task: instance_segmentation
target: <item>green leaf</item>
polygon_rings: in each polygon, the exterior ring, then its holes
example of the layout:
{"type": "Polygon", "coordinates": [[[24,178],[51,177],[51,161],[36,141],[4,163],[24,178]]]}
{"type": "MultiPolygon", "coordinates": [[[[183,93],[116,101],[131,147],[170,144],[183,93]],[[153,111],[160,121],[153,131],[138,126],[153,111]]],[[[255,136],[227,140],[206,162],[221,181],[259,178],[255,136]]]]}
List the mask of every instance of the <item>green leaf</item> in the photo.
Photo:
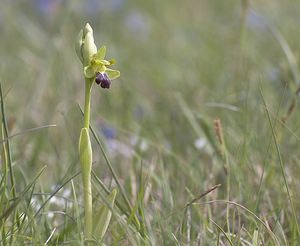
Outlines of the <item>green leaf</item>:
{"type": "Polygon", "coordinates": [[[105,202],[106,204],[101,205],[99,209],[94,218],[95,223],[94,226],[94,236],[101,241],[103,238],[107,230],[111,219],[112,213],[111,209],[113,209],[117,191],[116,189],[113,189],[109,195],[107,197],[105,202]]]}
{"type": "Polygon", "coordinates": [[[100,47],[95,56],[96,59],[103,60],[105,58],[106,52],[106,46],[101,46],[103,47],[100,47]]]}
{"type": "Polygon", "coordinates": [[[88,130],[87,128],[82,128],[79,140],[79,149],[80,161],[83,173],[83,174],[87,173],[86,174],[90,175],[91,168],[92,164],[92,151],[90,139],[89,135],[88,130]]]}
{"type": "Polygon", "coordinates": [[[83,63],[82,47],[83,43],[83,30],[81,30],[78,35],[75,43],[75,47],[76,53],[81,62],[83,63]]]}
{"type": "Polygon", "coordinates": [[[120,71],[107,68],[105,71],[107,74],[110,80],[112,80],[118,78],[120,75],[120,71]]]}

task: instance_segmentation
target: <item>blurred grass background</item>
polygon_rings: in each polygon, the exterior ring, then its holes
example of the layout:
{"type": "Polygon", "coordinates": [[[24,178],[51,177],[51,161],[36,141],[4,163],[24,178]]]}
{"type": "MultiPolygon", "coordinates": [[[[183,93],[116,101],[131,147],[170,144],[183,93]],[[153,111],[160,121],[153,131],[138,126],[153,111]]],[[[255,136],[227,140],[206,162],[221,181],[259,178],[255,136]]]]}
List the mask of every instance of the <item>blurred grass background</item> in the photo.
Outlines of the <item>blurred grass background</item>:
{"type": "MultiPolygon", "coordinates": [[[[81,65],[74,51],[74,43],[78,32],[86,22],[90,23],[94,30],[96,44],[108,46],[107,57],[117,59],[115,68],[121,71],[121,78],[114,81],[110,90],[103,90],[97,86],[93,88],[91,122],[103,139],[108,154],[130,198],[135,202],[141,169],[149,185],[149,197],[145,203],[150,222],[158,244],[173,245],[171,231],[183,244],[187,239],[178,231],[184,215],[176,212],[173,217],[165,219],[164,216],[175,211],[209,188],[220,183],[221,187],[204,199],[226,199],[226,176],[223,169],[223,162],[218,156],[218,145],[214,131],[214,119],[219,118],[222,123],[229,160],[230,191],[229,200],[235,201],[247,207],[270,223],[270,227],[280,224],[287,241],[295,245],[298,238],[296,225],[286,191],[270,127],[261,95],[260,88],[268,106],[279,144],[296,212],[300,209],[299,196],[297,192],[300,188],[299,130],[300,118],[296,93],[299,86],[298,59],[300,50],[299,19],[300,2],[290,0],[285,2],[260,0],[194,1],[157,1],[115,0],[105,1],[89,0],[85,1],[49,0],[14,1],[2,0],[0,11],[0,77],[5,97],[6,115],[8,119],[10,135],[35,127],[52,124],[56,126],[20,136],[11,139],[13,163],[17,182],[16,189],[20,191],[44,165],[48,166],[38,181],[38,190],[50,192],[79,169],[77,146],[82,117],[77,104],[83,105],[84,87],[81,65]]],[[[191,240],[196,242],[210,215],[223,226],[225,222],[224,206],[217,205],[210,210],[204,207],[197,207],[193,213],[191,240]]],[[[94,169],[106,184],[114,185],[101,153],[94,144],[95,163],[94,169]]],[[[237,224],[256,228],[246,218],[237,224]]]]}

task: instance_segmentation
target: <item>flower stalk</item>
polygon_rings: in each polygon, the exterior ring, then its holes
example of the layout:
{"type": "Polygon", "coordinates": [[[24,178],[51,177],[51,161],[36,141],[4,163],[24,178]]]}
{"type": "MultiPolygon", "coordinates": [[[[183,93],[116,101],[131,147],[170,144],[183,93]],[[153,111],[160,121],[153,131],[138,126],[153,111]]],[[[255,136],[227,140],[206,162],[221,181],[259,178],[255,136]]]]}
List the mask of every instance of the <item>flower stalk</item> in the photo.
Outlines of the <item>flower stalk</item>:
{"type": "Polygon", "coordinates": [[[85,96],[84,113],[84,128],[85,128],[89,129],[90,121],[90,117],[91,99],[91,94],[92,84],[90,80],[91,79],[85,79],[85,96]]]}

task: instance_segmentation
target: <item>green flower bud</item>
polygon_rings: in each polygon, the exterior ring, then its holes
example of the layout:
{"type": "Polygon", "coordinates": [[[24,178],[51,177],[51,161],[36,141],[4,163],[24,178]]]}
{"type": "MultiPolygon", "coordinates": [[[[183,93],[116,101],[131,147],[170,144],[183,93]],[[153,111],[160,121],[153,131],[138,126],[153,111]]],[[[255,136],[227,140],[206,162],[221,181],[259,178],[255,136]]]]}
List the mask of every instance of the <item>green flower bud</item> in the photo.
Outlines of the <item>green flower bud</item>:
{"type": "Polygon", "coordinates": [[[94,42],[93,34],[92,32],[88,32],[85,36],[84,38],[83,51],[83,58],[85,67],[87,65],[88,65],[93,55],[95,55],[97,52],[97,48],[94,42]]]}
{"type": "Polygon", "coordinates": [[[81,131],[79,141],[79,151],[81,167],[83,171],[83,175],[84,174],[90,175],[92,164],[92,149],[89,135],[88,130],[87,128],[82,128],[81,131]]]}
{"type": "Polygon", "coordinates": [[[87,33],[91,33],[93,36],[93,30],[89,23],[86,23],[86,24],[83,30],[83,34],[85,37],[87,33]]]}
{"type": "Polygon", "coordinates": [[[93,31],[93,30],[89,24],[87,23],[84,28],[80,31],[77,37],[75,44],[75,48],[77,55],[84,66],[90,65],[89,64],[93,55],[97,54],[97,48],[94,42],[93,31]]]}

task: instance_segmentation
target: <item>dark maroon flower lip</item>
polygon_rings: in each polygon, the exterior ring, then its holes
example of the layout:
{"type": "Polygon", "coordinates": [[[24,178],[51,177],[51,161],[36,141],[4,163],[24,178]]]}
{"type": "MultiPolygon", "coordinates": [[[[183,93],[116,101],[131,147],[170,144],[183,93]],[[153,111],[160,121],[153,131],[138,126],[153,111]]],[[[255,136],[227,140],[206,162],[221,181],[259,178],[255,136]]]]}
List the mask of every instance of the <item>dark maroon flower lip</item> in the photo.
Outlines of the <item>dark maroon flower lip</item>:
{"type": "Polygon", "coordinates": [[[106,73],[97,73],[96,75],[95,82],[103,88],[108,88],[106,89],[110,88],[111,82],[111,81],[107,75],[106,73]]]}

